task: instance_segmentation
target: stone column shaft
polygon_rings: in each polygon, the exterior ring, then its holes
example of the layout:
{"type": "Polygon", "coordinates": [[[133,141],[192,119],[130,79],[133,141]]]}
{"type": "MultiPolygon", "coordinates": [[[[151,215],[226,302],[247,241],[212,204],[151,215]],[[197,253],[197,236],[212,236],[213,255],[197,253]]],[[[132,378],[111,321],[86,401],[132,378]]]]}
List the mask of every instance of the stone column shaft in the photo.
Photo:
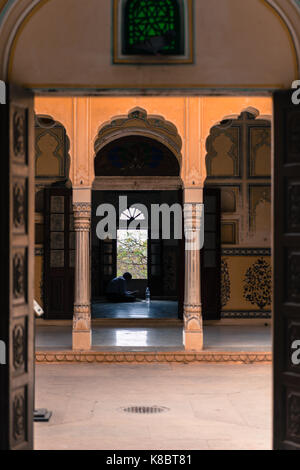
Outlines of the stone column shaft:
{"type": "Polygon", "coordinates": [[[75,279],[75,296],[73,322],[73,350],[89,350],[91,347],[91,313],[90,290],[90,236],[91,214],[91,204],[84,202],[73,203],[74,217],[74,223],[76,235],[75,279]]]}
{"type": "Polygon", "coordinates": [[[184,206],[184,220],[185,242],[185,285],[184,308],[184,344],[186,350],[203,350],[203,335],[202,316],[201,293],[200,251],[201,245],[201,211],[203,208],[202,204],[191,203],[184,206]]]}

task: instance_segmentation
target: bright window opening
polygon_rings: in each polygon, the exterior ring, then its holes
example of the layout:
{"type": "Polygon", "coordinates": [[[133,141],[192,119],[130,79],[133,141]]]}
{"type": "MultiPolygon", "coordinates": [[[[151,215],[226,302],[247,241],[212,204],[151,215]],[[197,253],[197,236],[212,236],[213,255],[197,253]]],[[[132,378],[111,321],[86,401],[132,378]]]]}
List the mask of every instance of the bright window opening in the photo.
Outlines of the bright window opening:
{"type": "Polygon", "coordinates": [[[131,272],[133,279],[148,279],[148,272],[147,268],[148,262],[147,250],[148,246],[148,235],[147,230],[127,230],[121,229],[117,231],[117,275],[119,276],[126,272],[131,272]]]}
{"type": "Polygon", "coordinates": [[[131,222],[135,220],[145,220],[145,217],[143,213],[136,207],[131,207],[122,212],[122,213],[120,217],[121,220],[126,220],[129,222],[131,222]]]}

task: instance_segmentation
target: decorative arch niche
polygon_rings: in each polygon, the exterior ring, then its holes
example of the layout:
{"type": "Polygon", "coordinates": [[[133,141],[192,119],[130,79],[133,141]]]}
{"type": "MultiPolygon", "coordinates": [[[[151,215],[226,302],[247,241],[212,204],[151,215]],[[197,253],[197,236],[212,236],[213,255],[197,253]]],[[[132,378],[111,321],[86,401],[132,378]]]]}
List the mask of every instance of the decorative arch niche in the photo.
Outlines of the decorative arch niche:
{"type": "Polygon", "coordinates": [[[212,127],[206,142],[206,159],[207,179],[238,179],[243,177],[243,169],[246,168],[248,178],[269,178],[271,169],[270,161],[271,139],[271,116],[259,116],[259,111],[252,107],[248,107],[238,115],[225,116],[223,120],[212,127]],[[245,154],[245,161],[242,161],[241,156],[245,154]]]}
{"type": "Polygon", "coordinates": [[[70,142],[64,127],[60,122],[54,120],[51,116],[45,115],[36,115],[35,120],[35,176],[37,181],[45,183],[46,185],[55,183],[65,184],[69,179],[70,157],[69,153],[70,147],[70,142]]]}
{"type": "Polygon", "coordinates": [[[130,111],[126,117],[119,117],[115,118],[109,123],[104,124],[100,129],[95,144],[95,153],[94,168],[96,177],[151,177],[162,176],[175,177],[179,178],[181,166],[181,153],[182,141],[175,126],[160,116],[147,115],[146,110],[139,108],[135,108],[130,111]]]}
{"type": "Polygon", "coordinates": [[[212,127],[206,142],[206,162],[207,176],[204,187],[212,187],[219,190],[221,195],[221,245],[237,245],[244,244],[255,246],[270,247],[270,240],[271,224],[270,220],[271,212],[271,116],[261,116],[258,110],[249,106],[238,115],[225,116],[223,120],[212,127]]]}
{"type": "Polygon", "coordinates": [[[65,128],[61,122],[57,121],[51,116],[47,115],[37,114],[35,117],[35,181],[36,193],[35,202],[36,212],[43,213],[44,209],[44,188],[51,187],[60,187],[71,188],[72,184],[69,178],[69,174],[71,158],[69,153],[70,149],[70,141],[65,128]]]}

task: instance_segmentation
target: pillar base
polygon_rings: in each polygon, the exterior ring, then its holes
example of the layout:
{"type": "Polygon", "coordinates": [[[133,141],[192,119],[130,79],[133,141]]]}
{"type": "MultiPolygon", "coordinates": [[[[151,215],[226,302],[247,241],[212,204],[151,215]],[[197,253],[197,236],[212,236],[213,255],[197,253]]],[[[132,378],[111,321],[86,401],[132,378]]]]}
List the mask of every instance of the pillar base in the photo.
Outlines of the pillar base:
{"type": "Polygon", "coordinates": [[[84,351],[92,349],[91,348],[92,343],[91,336],[91,332],[90,330],[86,331],[79,331],[73,330],[72,337],[72,350],[86,350],[84,351]]]}
{"type": "Polygon", "coordinates": [[[183,340],[184,346],[186,351],[202,351],[203,349],[203,331],[199,330],[193,330],[189,331],[184,331],[183,334],[183,340]]]}

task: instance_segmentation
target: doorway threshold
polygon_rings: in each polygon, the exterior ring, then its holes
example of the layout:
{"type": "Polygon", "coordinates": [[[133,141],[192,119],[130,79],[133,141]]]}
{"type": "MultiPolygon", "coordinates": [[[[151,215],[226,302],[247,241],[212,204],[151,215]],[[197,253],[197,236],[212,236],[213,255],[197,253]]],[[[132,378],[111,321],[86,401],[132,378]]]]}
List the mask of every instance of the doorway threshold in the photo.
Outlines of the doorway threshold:
{"type": "Polygon", "coordinates": [[[80,364],[84,363],[107,364],[117,363],[132,364],[194,364],[198,363],[233,364],[272,364],[272,353],[265,351],[221,351],[205,350],[198,352],[190,352],[182,350],[172,351],[148,351],[139,351],[135,350],[125,351],[122,349],[115,351],[107,349],[101,350],[95,348],[91,351],[54,351],[52,350],[36,352],[36,364],[80,364]]]}
{"type": "Polygon", "coordinates": [[[122,327],[152,327],[156,328],[165,327],[183,327],[183,320],[180,319],[168,318],[111,318],[98,318],[96,319],[92,319],[92,326],[115,327],[113,328],[122,327]]]}

